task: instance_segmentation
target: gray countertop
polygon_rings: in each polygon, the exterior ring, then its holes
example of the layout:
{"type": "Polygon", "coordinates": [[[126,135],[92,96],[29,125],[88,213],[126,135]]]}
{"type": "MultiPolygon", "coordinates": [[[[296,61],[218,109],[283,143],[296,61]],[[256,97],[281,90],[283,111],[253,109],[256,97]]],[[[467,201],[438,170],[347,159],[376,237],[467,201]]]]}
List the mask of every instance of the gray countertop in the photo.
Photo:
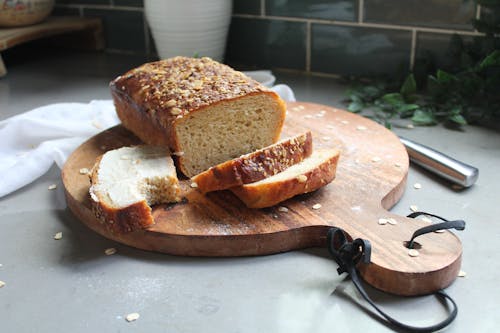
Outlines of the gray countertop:
{"type": "MultiPolygon", "coordinates": [[[[6,283],[0,290],[0,332],[319,332],[391,332],[388,328],[358,305],[366,306],[349,281],[336,274],[336,265],[324,249],[316,248],[258,257],[228,258],[192,258],[145,252],[110,241],[90,231],[66,209],[59,169],[54,166],[42,178],[0,200],[0,280],[6,283]],[[135,311],[141,315],[137,321],[129,323],[123,317],[135,311]],[[104,255],[103,250],[115,246],[118,252],[111,256],[104,255]],[[58,241],[53,239],[54,234],[62,230],[63,238],[58,241]],[[60,185],[53,191],[46,190],[52,182],[60,185]]],[[[401,215],[409,214],[409,205],[453,219],[463,218],[467,223],[466,230],[458,233],[464,248],[462,268],[468,275],[458,279],[446,290],[459,304],[459,316],[446,332],[494,332],[500,324],[498,284],[500,265],[496,257],[500,231],[500,176],[500,133],[483,128],[470,126],[461,131],[448,130],[438,126],[411,129],[395,128],[397,133],[474,165],[480,169],[479,181],[470,189],[459,190],[418,167],[411,166],[405,195],[391,211],[401,215]],[[411,184],[422,183],[421,190],[415,190],[411,184]]],[[[7,62],[10,73],[0,81],[0,120],[42,105],[59,102],[87,102],[93,99],[110,99],[107,83],[111,78],[145,61],[139,57],[56,51],[27,60],[7,62]]],[[[415,325],[431,324],[443,318],[447,312],[434,297],[404,298],[387,295],[368,287],[369,292],[375,300],[396,317],[415,325]]],[[[286,83],[294,90],[298,100],[340,106],[344,87],[332,79],[276,71],[277,83],[286,83]]]]}

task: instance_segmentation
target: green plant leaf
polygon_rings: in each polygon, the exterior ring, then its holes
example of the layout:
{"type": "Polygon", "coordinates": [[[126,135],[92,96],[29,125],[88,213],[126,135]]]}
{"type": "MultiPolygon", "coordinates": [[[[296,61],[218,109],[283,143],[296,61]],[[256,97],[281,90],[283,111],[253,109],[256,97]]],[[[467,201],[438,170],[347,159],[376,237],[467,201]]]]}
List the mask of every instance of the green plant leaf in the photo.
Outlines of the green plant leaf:
{"type": "Polygon", "coordinates": [[[399,93],[389,93],[382,96],[382,100],[387,103],[395,107],[405,103],[402,95],[399,93]]]}
{"type": "Polygon", "coordinates": [[[436,74],[437,81],[441,84],[446,84],[457,80],[456,76],[440,69],[439,68],[436,74]]]}
{"type": "Polygon", "coordinates": [[[412,122],[416,124],[417,125],[432,125],[436,124],[436,120],[432,113],[428,111],[422,110],[416,110],[412,118],[411,117],[412,122]]]}
{"type": "Polygon", "coordinates": [[[363,102],[359,101],[352,101],[349,105],[347,109],[351,112],[356,113],[361,112],[364,107],[364,106],[363,102]]]}
{"type": "Polygon", "coordinates": [[[448,119],[451,121],[460,125],[467,125],[467,122],[465,118],[460,114],[453,114],[455,115],[451,115],[448,119]]]}
{"type": "Polygon", "coordinates": [[[495,50],[481,61],[480,66],[481,70],[482,69],[493,66],[500,66],[500,50],[495,50]]]}
{"type": "Polygon", "coordinates": [[[416,82],[413,74],[409,74],[411,75],[408,75],[403,84],[401,88],[400,92],[405,98],[410,96],[416,93],[416,82]]]}

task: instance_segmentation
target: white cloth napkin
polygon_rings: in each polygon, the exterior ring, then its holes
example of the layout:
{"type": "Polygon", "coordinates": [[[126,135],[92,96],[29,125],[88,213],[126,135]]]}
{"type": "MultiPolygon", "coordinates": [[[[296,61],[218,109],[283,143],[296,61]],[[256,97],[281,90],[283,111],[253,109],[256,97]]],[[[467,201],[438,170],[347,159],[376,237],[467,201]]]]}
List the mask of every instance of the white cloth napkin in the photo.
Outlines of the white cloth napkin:
{"type": "MultiPolygon", "coordinates": [[[[0,122],[0,198],[32,182],[48,171],[54,162],[61,168],[69,155],[83,142],[90,137],[102,131],[119,123],[112,100],[103,100],[101,101],[92,101],[88,104],[80,103],[63,103],[44,106],[10,118],[0,122]]],[[[287,85],[277,85],[271,88],[287,101],[296,101],[293,92],[287,85]]]]}

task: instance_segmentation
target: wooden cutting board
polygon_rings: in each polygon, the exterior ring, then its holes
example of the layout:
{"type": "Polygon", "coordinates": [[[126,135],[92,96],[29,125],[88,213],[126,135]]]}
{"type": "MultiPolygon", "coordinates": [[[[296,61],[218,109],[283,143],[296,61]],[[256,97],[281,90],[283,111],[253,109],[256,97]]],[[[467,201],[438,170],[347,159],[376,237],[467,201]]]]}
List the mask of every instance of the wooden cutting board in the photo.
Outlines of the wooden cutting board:
{"type": "Polygon", "coordinates": [[[447,286],[454,281],[460,268],[462,249],[460,241],[452,232],[434,233],[421,236],[416,240],[421,246],[418,257],[410,257],[404,244],[416,229],[429,224],[425,221],[398,216],[386,211],[398,201],[405,189],[409,163],[408,156],[404,147],[393,133],[372,121],[354,114],[322,105],[296,102],[289,103],[283,137],[301,133],[309,129],[313,132],[313,146],[335,147],[341,150],[336,179],[332,183],[313,193],[297,196],[275,207],[264,209],[248,209],[229,191],[210,193],[205,196],[190,188],[188,179],[181,182],[187,198],[182,203],[152,207],[155,225],[148,229],[124,235],[113,235],[103,228],[90,210],[89,185],[88,177],[79,173],[81,168],[91,168],[97,156],[108,150],[141,142],[121,126],[114,127],[93,137],[76,149],[68,159],[62,172],[68,206],[83,223],[105,237],[141,249],[187,256],[234,256],[263,255],[316,246],[325,246],[326,234],[330,226],[343,228],[350,237],[368,239],[372,245],[371,264],[359,266],[363,278],[376,288],[399,295],[414,295],[430,293],[447,286]],[[398,221],[396,225],[378,223],[379,218],[392,218],[398,221]],[[287,207],[288,211],[278,210],[280,206],[287,207]],[[319,202],[321,209],[312,209],[319,202]]]}

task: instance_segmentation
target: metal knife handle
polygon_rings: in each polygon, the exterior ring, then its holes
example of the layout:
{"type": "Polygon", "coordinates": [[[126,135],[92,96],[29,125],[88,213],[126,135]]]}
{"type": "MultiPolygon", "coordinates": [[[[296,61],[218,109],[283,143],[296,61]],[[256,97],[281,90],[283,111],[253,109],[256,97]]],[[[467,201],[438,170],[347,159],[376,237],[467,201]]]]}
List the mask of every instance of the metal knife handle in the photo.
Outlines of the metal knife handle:
{"type": "Polygon", "coordinates": [[[478,177],[479,173],[478,169],[455,159],[433,149],[410,140],[400,137],[401,142],[404,144],[408,152],[411,161],[436,174],[461,186],[468,187],[474,184],[478,177]]]}

